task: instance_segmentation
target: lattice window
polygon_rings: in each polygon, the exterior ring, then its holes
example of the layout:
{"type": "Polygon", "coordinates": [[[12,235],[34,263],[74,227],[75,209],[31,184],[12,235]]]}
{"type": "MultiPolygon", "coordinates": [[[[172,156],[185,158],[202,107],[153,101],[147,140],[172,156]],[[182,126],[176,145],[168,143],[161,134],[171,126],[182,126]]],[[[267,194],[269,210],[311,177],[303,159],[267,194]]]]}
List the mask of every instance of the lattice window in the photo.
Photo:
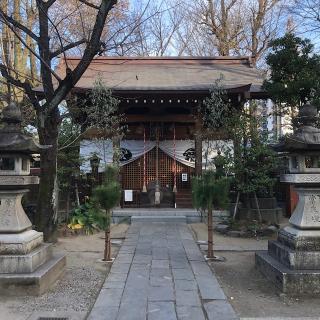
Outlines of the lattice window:
{"type": "MultiPolygon", "coordinates": [[[[143,186],[143,155],[142,157],[122,167],[121,171],[122,179],[122,185],[123,189],[137,190],[141,190],[143,186]]],[[[159,179],[161,186],[169,186],[169,188],[173,188],[174,178],[174,159],[165,154],[164,152],[159,149],[159,179]]],[[[194,168],[189,167],[177,162],[177,188],[190,188],[190,178],[194,172],[194,168]],[[187,182],[181,182],[181,173],[187,173],[189,178],[187,182]]],[[[146,154],[146,180],[147,186],[150,181],[154,181],[156,178],[156,147],[146,154]]]]}

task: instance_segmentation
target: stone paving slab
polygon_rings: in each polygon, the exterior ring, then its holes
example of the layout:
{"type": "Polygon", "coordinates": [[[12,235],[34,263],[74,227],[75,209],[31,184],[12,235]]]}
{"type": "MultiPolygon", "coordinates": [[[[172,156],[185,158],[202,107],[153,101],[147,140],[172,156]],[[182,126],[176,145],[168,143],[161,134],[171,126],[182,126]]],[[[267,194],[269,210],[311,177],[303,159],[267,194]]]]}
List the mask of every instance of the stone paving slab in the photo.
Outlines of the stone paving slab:
{"type": "Polygon", "coordinates": [[[228,302],[224,293],[194,240],[185,222],[153,222],[151,218],[149,222],[134,222],[130,227],[125,240],[102,288],[88,319],[93,320],[210,320],[231,320],[238,319],[232,307],[228,302]]]}

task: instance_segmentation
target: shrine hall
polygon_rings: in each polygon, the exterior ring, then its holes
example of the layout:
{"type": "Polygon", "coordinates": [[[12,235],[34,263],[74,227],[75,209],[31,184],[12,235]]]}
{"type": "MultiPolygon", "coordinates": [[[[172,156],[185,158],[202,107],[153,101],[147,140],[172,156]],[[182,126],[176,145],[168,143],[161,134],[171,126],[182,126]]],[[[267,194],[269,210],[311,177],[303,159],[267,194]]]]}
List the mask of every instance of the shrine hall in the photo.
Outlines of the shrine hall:
{"type": "MultiPolygon", "coordinates": [[[[72,92],[73,96],[79,97],[91,90],[98,76],[120,102],[117,110],[123,117],[123,121],[127,129],[123,138],[119,142],[120,152],[120,176],[123,193],[121,203],[121,207],[158,207],[185,208],[192,207],[191,194],[191,177],[200,174],[203,169],[208,167],[217,153],[227,147],[232,147],[232,143],[222,131],[206,139],[202,134],[202,116],[199,109],[205,98],[210,96],[210,91],[218,79],[222,79],[220,83],[234,106],[240,107],[250,99],[261,99],[266,96],[261,87],[263,80],[261,73],[253,66],[249,57],[99,57],[94,59],[72,92]],[[156,191],[160,192],[157,200],[156,191]]],[[[90,159],[94,154],[100,159],[99,172],[103,172],[105,165],[113,161],[114,140],[97,134],[95,130],[88,130],[80,144],[80,156],[85,160],[80,169],[84,174],[91,172],[90,159]]],[[[69,68],[75,68],[81,59],[68,57],[67,64],[69,68]]],[[[66,62],[62,58],[57,68],[58,75],[66,71],[66,62]]]]}

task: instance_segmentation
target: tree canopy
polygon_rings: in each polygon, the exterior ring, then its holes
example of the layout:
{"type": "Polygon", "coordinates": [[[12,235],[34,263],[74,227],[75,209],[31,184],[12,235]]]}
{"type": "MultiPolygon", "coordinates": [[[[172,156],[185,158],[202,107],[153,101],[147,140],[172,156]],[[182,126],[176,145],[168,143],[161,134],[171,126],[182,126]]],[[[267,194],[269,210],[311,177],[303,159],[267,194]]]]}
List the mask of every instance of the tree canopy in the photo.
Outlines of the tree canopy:
{"type": "Polygon", "coordinates": [[[269,93],[274,102],[279,105],[283,104],[291,108],[299,107],[307,101],[311,101],[320,107],[320,56],[314,53],[314,47],[310,40],[300,38],[291,33],[287,33],[284,37],[271,41],[270,45],[271,51],[266,58],[266,62],[269,68],[270,75],[269,79],[264,82],[264,87],[269,93]]]}

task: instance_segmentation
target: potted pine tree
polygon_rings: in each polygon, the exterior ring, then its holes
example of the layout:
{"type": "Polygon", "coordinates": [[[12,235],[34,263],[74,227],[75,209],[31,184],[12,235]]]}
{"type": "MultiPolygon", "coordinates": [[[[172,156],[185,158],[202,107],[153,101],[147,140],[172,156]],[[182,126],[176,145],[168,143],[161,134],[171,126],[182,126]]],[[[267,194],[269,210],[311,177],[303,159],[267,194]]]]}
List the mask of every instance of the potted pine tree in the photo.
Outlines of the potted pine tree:
{"type": "Polygon", "coordinates": [[[218,176],[215,171],[211,170],[206,170],[201,176],[192,178],[192,196],[193,204],[195,208],[200,209],[207,212],[208,232],[208,244],[207,259],[213,259],[215,258],[213,250],[213,221],[212,217],[214,209],[223,209],[227,208],[229,201],[228,197],[229,193],[229,182],[228,178],[218,176]]]}
{"type": "Polygon", "coordinates": [[[105,240],[104,261],[112,261],[111,254],[111,239],[110,235],[111,213],[112,209],[117,206],[120,200],[121,196],[121,188],[120,184],[118,180],[118,176],[119,170],[117,166],[113,165],[107,165],[105,172],[105,179],[102,185],[96,187],[93,191],[93,201],[99,208],[104,210],[106,215],[105,236],[105,240]]]}

